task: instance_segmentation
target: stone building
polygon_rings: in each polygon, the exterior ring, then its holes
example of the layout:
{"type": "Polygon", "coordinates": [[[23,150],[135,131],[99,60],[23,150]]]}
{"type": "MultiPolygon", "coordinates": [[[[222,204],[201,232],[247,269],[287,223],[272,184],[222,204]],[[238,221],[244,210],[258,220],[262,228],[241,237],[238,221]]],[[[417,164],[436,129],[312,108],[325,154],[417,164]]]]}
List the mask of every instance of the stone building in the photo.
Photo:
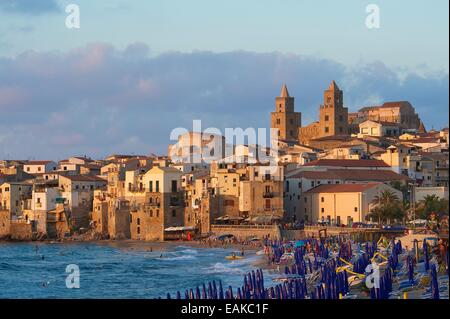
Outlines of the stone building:
{"type": "Polygon", "coordinates": [[[276,97],[276,103],[275,112],[271,112],[271,127],[278,130],[278,140],[289,141],[298,141],[298,130],[301,125],[301,112],[294,112],[294,97],[290,96],[286,85],[283,85],[281,93],[279,97],[276,97]]]}
{"type": "Polygon", "coordinates": [[[299,128],[299,143],[309,145],[309,141],[313,139],[332,136],[341,136],[350,135],[348,123],[348,109],[343,104],[343,91],[339,89],[335,81],[332,81],[328,89],[324,91],[324,100],[319,109],[319,122],[314,122],[307,126],[299,128]]]}
{"type": "Polygon", "coordinates": [[[385,122],[396,123],[401,129],[414,129],[419,130],[420,127],[423,132],[425,130],[424,126],[414,108],[408,101],[396,101],[392,102],[387,102],[379,106],[375,106],[363,107],[357,112],[349,114],[349,123],[357,125],[368,120],[379,122],[385,122]]]}

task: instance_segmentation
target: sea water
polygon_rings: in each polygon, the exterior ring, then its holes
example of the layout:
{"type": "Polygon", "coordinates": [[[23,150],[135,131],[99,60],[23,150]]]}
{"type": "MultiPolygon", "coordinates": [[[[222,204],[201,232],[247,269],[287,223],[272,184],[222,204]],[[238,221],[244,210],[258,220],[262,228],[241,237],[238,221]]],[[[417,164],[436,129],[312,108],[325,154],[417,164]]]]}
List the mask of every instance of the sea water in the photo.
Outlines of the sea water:
{"type": "MultiPolygon", "coordinates": [[[[100,242],[91,243],[0,243],[0,298],[151,298],[166,297],[169,292],[173,299],[178,289],[184,297],[184,289],[191,289],[213,280],[222,282],[224,289],[230,285],[234,287],[242,286],[244,274],[257,268],[256,263],[261,257],[249,252],[244,259],[229,261],[224,258],[234,250],[218,248],[202,248],[172,244],[168,245],[158,245],[158,250],[150,251],[151,243],[134,243],[100,242]],[[80,288],[68,289],[65,280],[70,274],[66,272],[66,267],[73,264],[78,266],[80,273],[80,288]]],[[[270,274],[266,274],[269,280],[270,274]]]]}

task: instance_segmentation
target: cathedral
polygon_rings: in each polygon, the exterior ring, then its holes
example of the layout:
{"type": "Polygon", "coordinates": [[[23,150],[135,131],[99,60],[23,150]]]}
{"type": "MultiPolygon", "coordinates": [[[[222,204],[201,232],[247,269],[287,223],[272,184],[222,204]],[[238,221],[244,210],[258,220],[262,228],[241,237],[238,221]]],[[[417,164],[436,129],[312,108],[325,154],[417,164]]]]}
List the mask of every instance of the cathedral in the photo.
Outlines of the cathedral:
{"type": "Polygon", "coordinates": [[[302,126],[301,119],[301,112],[296,112],[294,106],[295,98],[290,96],[286,84],[283,85],[280,96],[275,99],[276,104],[275,111],[271,113],[271,127],[278,130],[278,142],[290,144],[297,144],[310,145],[312,141],[325,138],[332,139],[341,140],[346,137],[350,137],[354,133],[358,133],[359,129],[359,124],[367,120],[376,121],[382,123],[395,123],[400,129],[406,129],[425,130],[423,124],[420,120],[418,115],[410,103],[406,101],[394,102],[387,102],[380,106],[365,107],[354,113],[349,113],[343,102],[343,92],[333,80],[329,86],[324,92],[323,99],[323,103],[319,108],[319,120],[306,126],[302,126]]]}

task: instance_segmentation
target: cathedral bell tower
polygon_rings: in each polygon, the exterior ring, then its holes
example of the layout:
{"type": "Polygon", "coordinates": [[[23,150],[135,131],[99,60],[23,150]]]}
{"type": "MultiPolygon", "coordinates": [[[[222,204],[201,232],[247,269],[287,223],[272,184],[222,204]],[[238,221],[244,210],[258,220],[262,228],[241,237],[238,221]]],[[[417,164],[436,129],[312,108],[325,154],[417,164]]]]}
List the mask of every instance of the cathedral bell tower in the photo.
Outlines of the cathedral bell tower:
{"type": "Polygon", "coordinates": [[[271,128],[278,129],[278,141],[293,141],[298,142],[298,133],[301,126],[301,112],[294,112],[294,97],[290,96],[286,85],[284,84],[282,88],[280,96],[275,98],[275,112],[271,112],[271,128]]]}
{"type": "Polygon", "coordinates": [[[333,79],[328,89],[324,91],[324,104],[320,106],[320,118],[319,122],[320,126],[319,128],[321,137],[327,136],[342,135],[349,135],[348,122],[348,108],[343,107],[343,93],[333,79]]]}

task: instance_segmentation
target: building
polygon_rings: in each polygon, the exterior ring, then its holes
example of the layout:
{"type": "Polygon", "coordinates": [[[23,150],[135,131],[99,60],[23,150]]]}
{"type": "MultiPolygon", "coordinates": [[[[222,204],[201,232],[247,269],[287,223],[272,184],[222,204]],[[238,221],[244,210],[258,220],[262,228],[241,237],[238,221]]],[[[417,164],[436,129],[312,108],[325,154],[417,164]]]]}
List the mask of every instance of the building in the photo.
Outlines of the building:
{"type": "Polygon", "coordinates": [[[294,112],[294,97],[290,96],[286,85],[284,84],[281,91],[280,96],[275,98],[275,112],[271,112],[271,127],[278,130],[277,137],[278,140],[287,141],[297,141],[298,139],[299,128],[301,127],[301,112],[294,112]]]}
{"type": "Polygon", "coordinates": [[[306,171],[295,171],[291,172],[285,177],[284,188],[284,206],[286,214],[290,215],[294,214],[298,220],[305,220],[304,210],[301,210],[302,198],[304,193],[318,186],[324,185],[343,184],[383,183],[390,185],[397,182],[406,187],[411,180],[407,176],[398,174],[389,170],[352,169],[337,169],[333,169],[306,171]]]}
{"type": "Polygon", "coordinates": [[[383,183],[366,183],[364,184],[330,184],[318,186],[304,193],[301,208],[304,212],[305,220],[315,223],[318,222],[326,222],[332,225],[339,225],[343,224],[350,225],[355,222],[365,222],[367,216],[376,205],[372,201],[383,191],[388,190],[396,195],[401,201],[403,197],[401,192],[383,183]]]}
{"type": "Polygon", "coordinates": [[[400,135],[401,131],[399,123],[387,122],[375,121],[371,120],[367,120],[359,124],[359,132],[358,137],[370,136],[383,137],[396,137],[400,135]]]}
{"type": "Polygon", "coordinates": [[[393,102],[387,102],[380,106],[370,106],[361,108],[358,112],[350,114],[349,120],[350,124],[359,124],[369,120],[377,122],[384,122],[397,123],[401,129],[413,129],[418,130],[422,126],[424,131],[423,124],[420,119],[413,106],[407,101],[395,101],[393,102]]]}
{"type": "Polygon", "coordinates": [[[185,226],[184,211],[184,193],[181,187],[182,172],[176,168],[170,167],[154,167],[145,173],[142,179],[144,196],[135,197],[129,196],[131,217],[130,218],[130,228],[131,238],[135,240],[164,240],[166,237],[166,229],[173,227],[180,227],[185,226]]]}
{"type": "Polygon", "coordinates": [[[309,145],[310,140],[326,137],[343,136],[350,135],[351,131],[349,130],[348,119],[348,110],[343,103],[343,91],[339,89],[335,81],[332,81],[328,89],[324,91],[323,103],[319,109],[319,121],[311,124],[305,127],[301,127],[299,131],[299,142],[303,144],[309,145]]]}
{"type": "Polygon", "coordinates": [[[24,171],[29,174],[42,173],[48,173],[57,170],[58,164],[52,161],[46,160],[42,160],[40,161],[27,161],[24,165],[24,171]]]}
{"type": "Polygon", "coordinates": [[[24,182],[10,182],[8,183],[3,183],[0,187],[0,210],[5,210],[10,212],[12,219],[17,219],[23,217],[23,210],[30,209],[30,205],[32,194],[32,184],[24,182]]]}

